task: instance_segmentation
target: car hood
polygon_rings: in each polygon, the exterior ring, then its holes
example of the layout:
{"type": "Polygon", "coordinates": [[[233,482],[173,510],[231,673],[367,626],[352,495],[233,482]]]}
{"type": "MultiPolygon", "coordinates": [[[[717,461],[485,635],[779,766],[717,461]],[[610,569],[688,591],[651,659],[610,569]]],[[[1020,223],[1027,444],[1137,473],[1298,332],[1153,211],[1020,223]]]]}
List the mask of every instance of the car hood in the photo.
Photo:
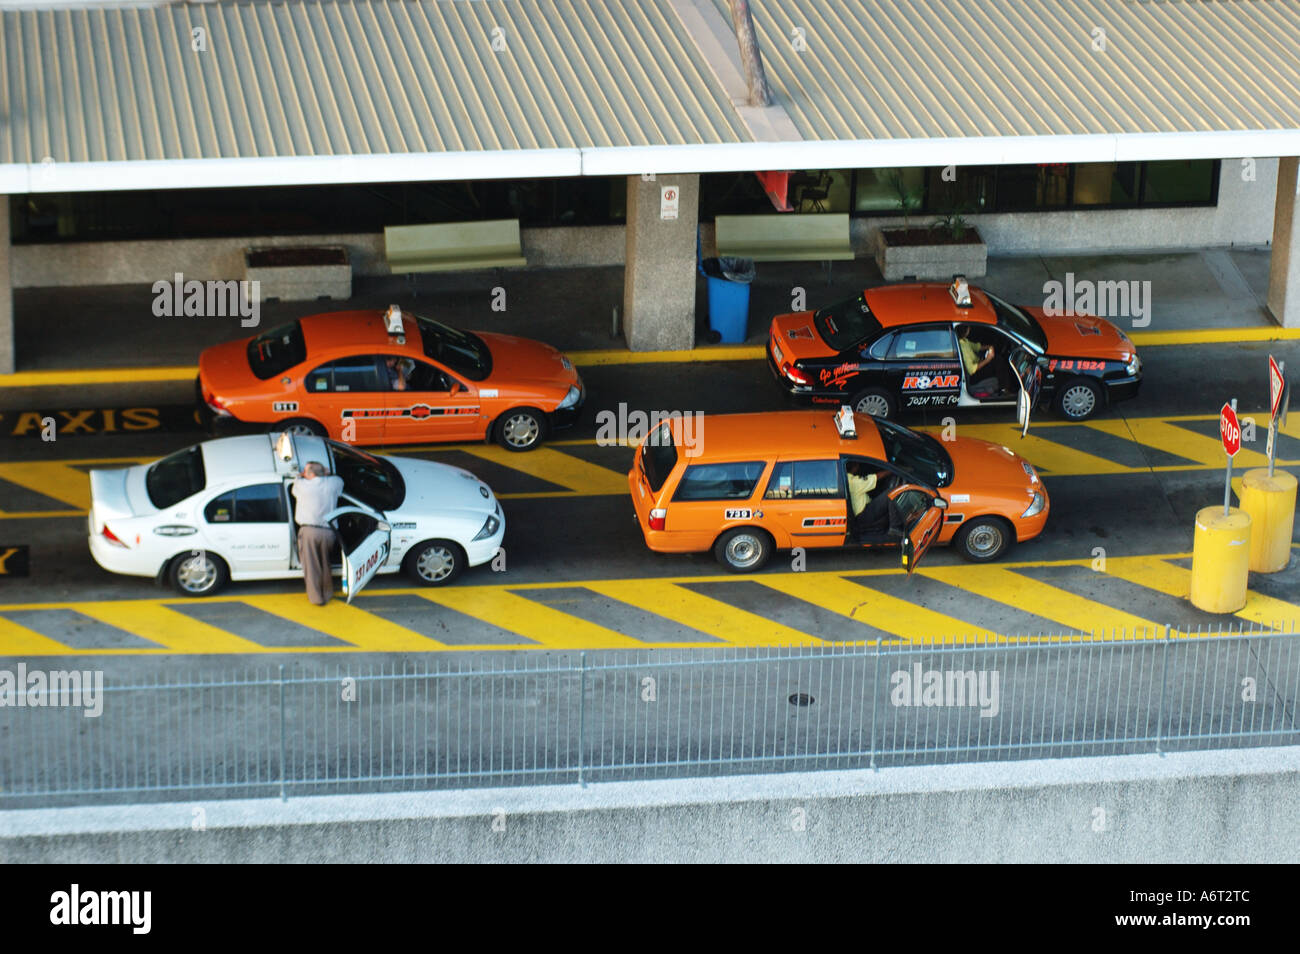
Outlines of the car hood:
{"type": "Polygon", "coordinates": [[[205,349],[200,353],[199,364],[200,382],[206,396],[212,394],[221,395],[263,383],[253,375],[247,356],[248,338],[222,343],[205,349]]]}
{"type": "Polygon", "coordinates": [[[509,335],[475,331],[474,333],[486,343],[492,355],[492,372],[485,380],[475,383],[480,387],[515,387],[524,384],[561,389],[561,395],[578,382],[578,373],[571,363],[556,348],[538,341],[509,335]]]}
{"type": "Polygon", "coordinates": [[[485,517],[497,510],[497,502],[492,490],[476,476],[460,468],[440,463],[410,458],[391,457],[387,459],[399,470],[405,484],[406,493],[401,506],[390,512],[389,516],[413,518],[453,512],[478,513],[485,517]]]}
{"type": "Polygon", "coordinates": [[[1005,446],[974,438],[956,438],[943,444],[952,459],[954,480],[941,491],[952,503],[976,503],[985,498],[996,497],[1029,498],[1028,488],[1042,486],[1033,482],[1023,466],[1023,459],[1005,446]],[[968,495],[968,500],[953,499],[955,496],[968,495]]]}
{"type": "Polygon", "coordinates": [[[1121,329],[1106,319],[1085,315],[1064,316],[1060,315],[1047,315],[1042,308],[1023,308],[1042,328],[1048,343],[1047,352],[1050,357],[1080,357],[1127,361],[1135,351],[1134,345],[1121,329]]]}
{"type": "Polygon", "coordinates": [[[774,341],[779,346],[785,361],[792,362],[802,360],[832,357],[838,354],[824,341],[814,325],[812,310],[778,315],[772,319],[770,331],[770,342],[774,341]]]}

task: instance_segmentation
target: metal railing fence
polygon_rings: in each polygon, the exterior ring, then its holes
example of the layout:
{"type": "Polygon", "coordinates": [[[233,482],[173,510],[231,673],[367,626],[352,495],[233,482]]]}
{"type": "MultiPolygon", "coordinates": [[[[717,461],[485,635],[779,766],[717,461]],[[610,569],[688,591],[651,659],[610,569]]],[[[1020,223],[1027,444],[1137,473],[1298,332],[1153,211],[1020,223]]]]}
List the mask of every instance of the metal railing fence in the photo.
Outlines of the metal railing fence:
{"type": "Polygon", "coordinates": [[[86,695],[56,698],[50,680],[69,679],[50,669],[45,697],[31,691],[34,667],[27,666],[27,696],[0,704],[0,806],[9,808],[126,800],[263,796],[598,781],[1111,754],[1299,743],[1300,634],[1262,629],[1187,635],[1165,632],[1112,638],[1062,636],[783,648],[500,655],[472,668],[455,657],[432,657],[432,667],[286,673],[284,668],[103,684],[95,716],[86,695]]]}

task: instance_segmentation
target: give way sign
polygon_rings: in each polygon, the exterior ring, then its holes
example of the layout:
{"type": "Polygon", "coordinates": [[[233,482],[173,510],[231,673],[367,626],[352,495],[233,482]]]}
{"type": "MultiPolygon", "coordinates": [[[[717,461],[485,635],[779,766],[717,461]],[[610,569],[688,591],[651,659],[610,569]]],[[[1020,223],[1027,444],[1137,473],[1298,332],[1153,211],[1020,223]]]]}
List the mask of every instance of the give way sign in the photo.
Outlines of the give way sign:
{"type": "Polygon", "coordinates": [[[1229,458],[1233,457],[1239,452],[1241,445],[1241,434],[1239,422],[1236,413],[1229,404],[1225,403],[1221,409],[1220,420],[1220,429],[1223,446],[1229,458]]]}
{"type": "Polygon", "coordinates": [[[1270,412],[1271,416],[1276,417],[1281,403],[1284,386],[1284,381],[1281,369],[1272,355],[1269,355],[1269,364],[1270,412]]]}

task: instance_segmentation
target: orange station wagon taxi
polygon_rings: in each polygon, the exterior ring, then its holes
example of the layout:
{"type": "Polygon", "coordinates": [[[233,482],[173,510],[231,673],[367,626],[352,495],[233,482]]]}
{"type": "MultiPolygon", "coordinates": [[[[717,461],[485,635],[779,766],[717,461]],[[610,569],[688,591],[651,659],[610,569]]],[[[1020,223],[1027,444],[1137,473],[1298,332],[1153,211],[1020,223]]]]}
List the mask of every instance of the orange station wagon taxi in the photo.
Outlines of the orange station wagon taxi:
{"type": "Polygon", "coordinates": [[[683,440],[683,421],[671,417],[656,426],[637,449],[628,479],[638,522],[650,549],[661,552],[713,552],[720,563],[734,572],[756,571],[778,549],[804,548],[902,546],[904,567],[911,573],[931,543],[953,544],[969,561],[986,562],[1000,558],[1014,542],[1032,539],[1042,532],[1049,513],[1048,494],[1032,465],[1003,446],[967,437],[944,442],[888,421],[854,413],[846,405],[839,413],[817,410],[704,416],[689,447],[683,440]],[[871,501],[883,493],[880,505],[852,513],[854,481],[869,481],[871,501]],[[865,526],[861,518],[874,511],[877,522],[865,526]]]}
{"type": "Polygon", "coordinates": [[[584,385],[569,359],[547,344],[503,334],[465,332],[393,307],[385,311],[351,311],[313,315],[247,339],[228,342],[204,350],[200,357],[198,386],[201,414],[213,429],[245,424],[262,425],[266,430],[322,436],[361,445],[494,439],[510,451],[525,451],[537,447],[552,430],[574,423],[585,398],[584,385]]]}

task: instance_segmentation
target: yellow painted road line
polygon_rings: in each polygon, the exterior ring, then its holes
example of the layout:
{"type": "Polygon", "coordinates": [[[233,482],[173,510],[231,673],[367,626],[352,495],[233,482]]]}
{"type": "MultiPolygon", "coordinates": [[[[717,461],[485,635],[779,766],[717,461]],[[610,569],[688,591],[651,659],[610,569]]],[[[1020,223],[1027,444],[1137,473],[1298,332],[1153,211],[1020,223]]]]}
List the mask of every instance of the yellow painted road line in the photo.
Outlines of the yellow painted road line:
{"type": "MultiPolygon", "coordinates": [[[[1138,443],[1138,444],[1198,462],[1204,466],[1222,467],[1226,466],[1226,457],[1220,439],[1203,435],[1157,418],[1134,418],[1126,421],[1104,420],[1086,422],[1092,429],[1138,443]]],[[[1267,459],[1263,454],[1243,448],[1234,460],[1234,466],[1247,468],[1267,465],[1267,459]]]]}
{"type": "Polygon", "coordinates": [[[765,358],[765,345],[721,345],[697,347],[691,350],[668,350],[635,352],[622,349],[583,350],[565,352],[575,365],[587,367],[628,364],[750,360],[761,360],[765,358]]]}
{"type": "Polygon", "coordinates": [[[0,618],[0,656],[52,655],[73,654],[76,650],[12,621],[0,618]]]}
{"type": "Polygon", "coordinates": [[[1163,624],[1116,609],[1108,605],[1001,567],[987,566],[971,566],[927,568],[923,566],[916,571],[925,576],[1017,609],[1058,622],[1073,630],[1107,637],[1137,631],[1149,631],[1153,635],[1163,633],[1163,624]]]}
{"type": "Polygon", "coordinates": [[[68,607],[76,612],[158,644],[176,652],[189,653],[235,653],[256,652],[262,649],[258,644],[174,610],[158,601],[130,600],[75,603],[68,607]]]}
{"type": "Polygon", "coordinates": [[[1134,344],[1142,347],[1215,343],[1251,342],[1300,339],[1300,329],[1270,326],[1158,331],[1130,331],[1129,336],[1134,344]]]}
{"type": "Polygon", "coordinates": [[[0,520],[64,517],[86,517],[87,510],[52,510],[50,511],[24,512],[12,512],[0,511],[0,520]]]}
{"type": "Polygon", "coordinates": [[[146,383],[170,381],[192,381],[198,374],[198,366],[172,367],[140,367],[19,372],[0,376],[0,387],[13,388],[48,386],[70,386],[98,384],[146,383]]]}
{"type": "Polygon", "coordinates": [[[332,637],[366,651],[383,652],[415,652],[446,649],[447,645],[367,612],[356,605],[349,605],[341,599],[336,599],[324,606],[313,605],[301,593],[246,597],[241,601],[252,607],[332,637]]]}
{"type": "MultiPolygon", "coordinates": [[[[541,644],[540,648],[568,649],[645,648],[646,643],[599,625],[565,613],[497,587],[444,588],[435,593],[421,591],[417,594],[425,599],[541,644]]],[[[510,648],[535,648],[530,646],[515,646],[510,648]]],[[[582,584],[565,584],[578,587],[582,584]]]]}
{"type": "Polygon", "coordinates": [[[744,646],[820,645],[824,640],[755,613],[744,610],[670,582],[647,580],[630,583],[586,583],[584,588],[735,645],[744,646]]]}
{"type": "Polygon", "coordinates": [[[90,491],[88,475],[65,462],[59,461],[29,461],[18,463],[0,463],[0,478],[34,492],[85,511],[90,507],[90,491]]]}
{"type": "Polygon", "coordinates": [[[819,573],[815,574],[794,574],[779,580],[755,579],[777,592],[798,598],[874,628],[912,641],[925,642],[999,638],[999,634],[980,628],[969,622],[922,607],[900,598],[864,587],[834,574],[819,573]]]}
{"type": "MultiPolygon", "coordinates": [[[[1153,557],[1108,558],[1106,573],[1181,599],[1189,599],[1191,570],[1153,557]]],[[[1247,594],[1245,607],[1234,615],[1242,619],[1271,626],[1277,624],[1293,627],[1300,625],[1300,606],[1250,590],[1247,594]]]]}
{"type": "Polygon", "coordinates": [[[584,495],[628,494],[626,474],[590,463],[572,455],[544,447],[522,455],[497,446],[464,446],[464,452],[496,464],[525,472],[540,479],[584,495]]]}
{"type": "MultiPolygon", "coordinates": [[[[1032,432],[1022,439],[1019,427],[1013,424],[990,424],[972,425],[958,424],[957,433],[963,437],[972,437],[1004,445],[1027,460],[1046,474],[1062,476],[1067,475],[1113,474],[1133,472],[1135,469],[1036,435],[1032,432]]],[[[938,429],[926,428],[932,432],[938,429]]]]}

